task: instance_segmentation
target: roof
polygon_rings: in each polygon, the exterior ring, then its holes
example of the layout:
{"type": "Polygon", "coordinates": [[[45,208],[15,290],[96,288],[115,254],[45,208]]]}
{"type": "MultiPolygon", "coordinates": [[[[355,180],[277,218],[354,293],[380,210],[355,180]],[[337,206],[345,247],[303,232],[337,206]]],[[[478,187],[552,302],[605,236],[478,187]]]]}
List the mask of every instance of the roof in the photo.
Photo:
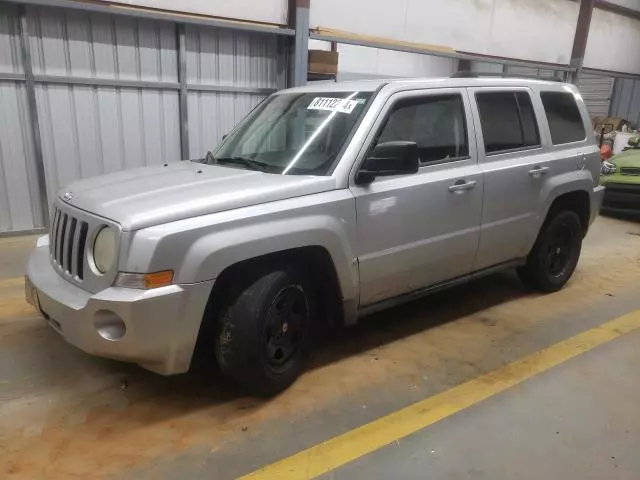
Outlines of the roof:
{"type": "Polygon", "coordinates": [[[467,87],[494,86],[514,86],[543,85],[556,87],[564,85],[572,85],[559,82],[526,78],[475,77],[465,78],[453,78],[446,77],[442,78],[385,78],[369,80],[363,80],[340,82],[317,82],[301,87],[294,87],[285,91],[294,93],[342,91],[374,91],[382,85],[392,85],[398,89],[411,88],[467,87]]]}

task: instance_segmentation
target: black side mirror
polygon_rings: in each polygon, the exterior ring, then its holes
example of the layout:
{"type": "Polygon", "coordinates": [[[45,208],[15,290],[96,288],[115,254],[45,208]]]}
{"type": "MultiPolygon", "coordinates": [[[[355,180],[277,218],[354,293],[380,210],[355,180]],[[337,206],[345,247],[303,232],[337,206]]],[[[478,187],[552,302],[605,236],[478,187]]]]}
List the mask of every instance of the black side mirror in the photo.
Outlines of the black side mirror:
{"type": "Polygon", "coordinates": [[[398,175],[416,173],[419,168],[419,162],[418,151],[416,142],[404,141],[391,141],[378,144],[372,152],[365,159],[360,170],[357,175],[356,180],[356,184],[364,184],[369,183],[374,180],[376,176],[383,176],[398,175]]]}

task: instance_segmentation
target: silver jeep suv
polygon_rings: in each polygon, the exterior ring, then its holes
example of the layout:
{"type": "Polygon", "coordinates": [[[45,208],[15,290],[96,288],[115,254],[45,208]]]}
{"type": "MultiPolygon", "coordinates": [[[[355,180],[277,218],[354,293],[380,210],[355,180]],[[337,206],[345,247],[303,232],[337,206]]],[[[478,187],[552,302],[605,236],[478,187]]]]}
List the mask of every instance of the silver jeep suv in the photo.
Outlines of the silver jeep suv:
{"type": "Polygon", "coordinates": [[[350,325],[368,313],[504,268],[516,268],[525,284],[545,292],[557,291],[569,280],[577,264],[584,235],[599,211],[603,188],[598,186],[600,159],[584,103],[574,85],[520,79],[454,78],[377,81],[314,85],[275,93],[259,105],[204,159],[120,172],[78,182],[61,191],[53,204],[51,234],[40,239],[28,262],[26,297],[67,341],[91,354],[132,362],[165,376],[189,370],[195,350],[217,362],[221,371],[254,393],[269,395],[288,387],[301,372],[317,328],[329,322],[350,325]]]}

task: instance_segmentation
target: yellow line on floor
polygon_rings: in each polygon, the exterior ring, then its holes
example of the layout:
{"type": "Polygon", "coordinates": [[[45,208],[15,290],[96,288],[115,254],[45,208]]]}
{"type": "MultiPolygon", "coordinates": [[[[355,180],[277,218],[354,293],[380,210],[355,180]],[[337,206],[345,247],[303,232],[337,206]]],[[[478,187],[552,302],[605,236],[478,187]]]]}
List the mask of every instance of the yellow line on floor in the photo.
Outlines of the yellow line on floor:
{"type": "Polygon", "coordinates": [[[23,243],[31,243],[35,246],[38,237],[44,235],[44,233],[37,235],[13,236],[4,237],[0,237],[0,245],[18,244],[23,243]]]}
{"type": "Polygon", "coordinates": [[[19,276],[21,277],[1,278],[0,279],[0,289],[7,288],[11,288],[15,287],[24,286],[25,282],[24,276],[19,276]]]}
{"type": "Polygon", "coordinates": [[[357,428],[335,437],[246,475],[241,479],[305,479],[317,477],[381,448],[480,402],[587,351],[615,339],[640,327],[640,311],[635,311],[546,348],[494,371],[440,393],[357,428]]]}

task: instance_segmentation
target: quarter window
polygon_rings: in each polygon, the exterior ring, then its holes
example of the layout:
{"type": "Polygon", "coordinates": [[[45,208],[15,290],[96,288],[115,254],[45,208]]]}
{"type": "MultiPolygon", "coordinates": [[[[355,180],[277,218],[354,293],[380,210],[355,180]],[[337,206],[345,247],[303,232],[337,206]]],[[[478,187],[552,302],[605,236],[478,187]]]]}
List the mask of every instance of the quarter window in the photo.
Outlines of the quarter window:
{"type": "Polygon", "coordinates": [[[489,154],[540,146],[540,138],[537,123],[530,96],[527,92],[478,92],[476,96],[480,117],[486,154],[489,154]]]}
{"type": "Polygon", "coordinates": [[[464,107],[461,95],[454,94],[405,99],[396,102],[376,140],[373,145],[391,141],[412,141],[417,143],[419,156],[421,164],[434,164],[468,157],[469,153],[464,107]]]}
{"type": "Polygon", "coordinates": [[[582,118],[573,94],[561,92],[542,92],[540,94],[547,118],[553,144],[556,145],[584,140],[586,136],[585,130],[582,118]]]}

